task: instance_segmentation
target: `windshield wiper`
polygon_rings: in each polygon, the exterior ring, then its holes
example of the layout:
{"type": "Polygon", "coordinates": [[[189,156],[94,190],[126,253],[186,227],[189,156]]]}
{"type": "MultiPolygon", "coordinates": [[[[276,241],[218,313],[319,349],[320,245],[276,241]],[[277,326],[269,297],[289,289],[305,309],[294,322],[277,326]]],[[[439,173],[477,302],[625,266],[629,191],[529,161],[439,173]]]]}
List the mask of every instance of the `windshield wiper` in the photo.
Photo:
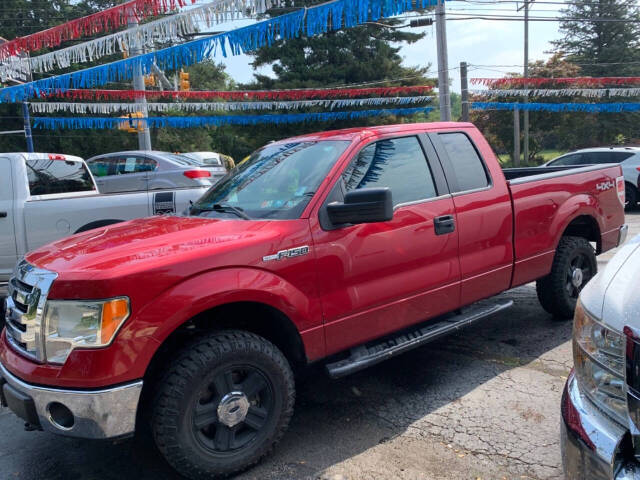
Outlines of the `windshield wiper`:
{"type": "Polygon", "coordinates": [[[196,210],[196,215],[203,212],[208,212],[215,211],[227,213],[232,213],[246,220],[252,220],[241,208],[226,204],[214,204],[211,208],[205,207],[205,208],[193,205],[190,209],[191,211],[196,210]]]}
{"type": "Polygon", "coordinates": [[[251,220],[251,218],[240,208],[227,204],[214,204],[212,209],[215,211],[230,212],[236,214],[237,216],[246,220],[251,220]]]}

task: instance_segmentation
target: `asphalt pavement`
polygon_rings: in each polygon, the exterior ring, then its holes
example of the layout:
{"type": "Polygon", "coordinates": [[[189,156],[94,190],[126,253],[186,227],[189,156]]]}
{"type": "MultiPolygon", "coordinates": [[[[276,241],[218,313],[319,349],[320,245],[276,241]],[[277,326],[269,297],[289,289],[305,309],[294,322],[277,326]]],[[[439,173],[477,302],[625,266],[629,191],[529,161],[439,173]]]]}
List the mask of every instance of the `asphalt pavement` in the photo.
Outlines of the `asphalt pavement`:
{"type": "MultiPolygon", "coordinates": [[[[329,380],[320,367],[313,368],[298,383],[298,399],[292,425],[275,452],[256,467],[237,477],[241,479],[354,479],[549,479],[562,477],[559,441],[560,401],[562,389],[571,365],[571,322],[554,321],[538,304],[534,285],[530,284],[500,295],[515,302],[514,307],[466,330],[338,381],[329,380]]],[[[115,444],[71,439],[40,432],[25,432],[21,421],[5,409],[0,408],[0,479],[49,480],[64,479],[153,480],[178,478],[149,444],[141,437],[115,444]]],[[[640,234],[640,213],[627,216],[631,236],[640,234]]],[[[614,253],[609,252],[598,259],[601,268],[614,253]]]]}

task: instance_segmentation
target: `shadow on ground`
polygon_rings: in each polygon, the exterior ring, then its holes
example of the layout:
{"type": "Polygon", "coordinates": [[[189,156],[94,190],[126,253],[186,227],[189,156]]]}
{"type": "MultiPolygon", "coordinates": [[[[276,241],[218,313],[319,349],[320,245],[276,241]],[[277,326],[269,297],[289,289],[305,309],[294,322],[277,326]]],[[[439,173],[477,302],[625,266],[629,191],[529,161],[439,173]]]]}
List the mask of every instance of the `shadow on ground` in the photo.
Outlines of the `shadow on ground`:
{"type": "MultiPolygon", "coordinates": [[[[328,468],[403,434],[413,423],[445,406],[455,403],[463,396],[506,371],[529,363],[571,338],[571,322],[555,322],[538,306],[532,286],[525,286],[502,295],[515,300],[515,306],[505,312],[456,334],[341,380],[333,381],[326,376],[321,365],[313,367],[298,382],[298,397],[295,414],[289,431],[274,453],[258,465],[238,478],[311,478],[319,476],[328,468]]],[[[76,440],[39,432],[24,432],[20,421],[4,409],[0,409],[0,469],[4,478],[67,480],[92,478],[109,480],[181,478],[174,474],[155,450],[138,438],[117,444],[76,440]]],[[[559,375],[566,374],[566,367],[559,366],[559,375]]]]}

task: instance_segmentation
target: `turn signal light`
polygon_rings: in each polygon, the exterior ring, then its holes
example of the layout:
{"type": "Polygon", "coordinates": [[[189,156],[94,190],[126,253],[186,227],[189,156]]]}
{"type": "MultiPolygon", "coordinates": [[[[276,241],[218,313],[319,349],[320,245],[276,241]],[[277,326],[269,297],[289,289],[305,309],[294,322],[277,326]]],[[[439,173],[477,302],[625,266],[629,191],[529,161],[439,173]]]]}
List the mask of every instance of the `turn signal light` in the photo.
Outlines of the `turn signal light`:
{"type": "Polygon", "coordinates": [[[103,342],[110,342],[113,338],[117,330],[124,321],[129,315],[129,309],[128,300],[121,298],[118,298],[104,303],[102,311],[102,319],[100,337],[103,342]]]}
{"type": "Polygon", "coordinates": [[[183,175],[189,178],[193,179],[198,178],[211,177],[211,173],[209,171],[205,170],[191,170],[183,172],[183,175]]]}

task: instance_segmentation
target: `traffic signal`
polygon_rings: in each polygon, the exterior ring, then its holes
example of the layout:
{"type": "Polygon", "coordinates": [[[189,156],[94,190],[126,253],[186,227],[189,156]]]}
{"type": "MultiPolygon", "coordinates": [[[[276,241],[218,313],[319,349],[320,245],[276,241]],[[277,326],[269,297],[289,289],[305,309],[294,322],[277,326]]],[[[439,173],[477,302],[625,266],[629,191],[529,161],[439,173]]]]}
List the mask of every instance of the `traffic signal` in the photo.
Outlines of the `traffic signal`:
{"type": "Polygon", "coordinates": [[[128,116],[124,116],[118,117],[124,120],[118,124],[118,129],[131,133],[143,132],[144,128],[144,122],[140,120],[134,120],[139,118],[143,118],[143,112],[134,112],[127,115],[128,116]]]}
{"type": "Polygon", "coordinates": [[[156,85],[156,79],[154,74],[149,74],[144,77],[144,81],[145,87],[152,87],[156,85]]]}
{"type": "Polygon", "coordinates": [[[190,91],[189,73],[185,72],[182,69],[179,74],[179,90],[182,91],[190,91]]]}

